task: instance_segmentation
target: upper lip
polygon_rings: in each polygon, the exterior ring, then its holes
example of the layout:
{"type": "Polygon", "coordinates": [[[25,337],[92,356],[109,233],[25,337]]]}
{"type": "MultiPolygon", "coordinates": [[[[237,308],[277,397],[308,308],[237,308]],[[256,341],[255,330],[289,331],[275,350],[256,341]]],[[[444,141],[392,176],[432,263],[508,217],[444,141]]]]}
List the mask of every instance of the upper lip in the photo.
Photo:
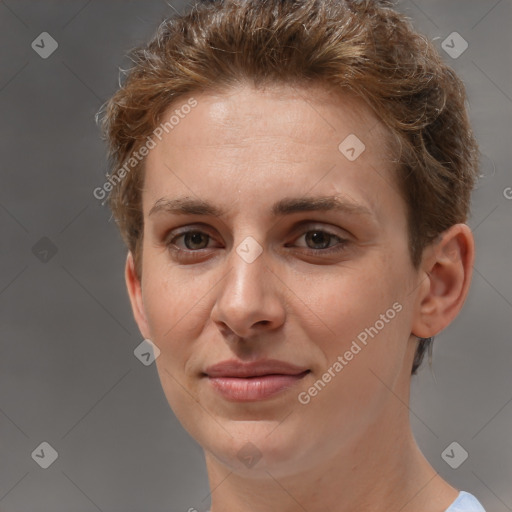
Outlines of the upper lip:
{"type": "Polygon", "coordinates": [[[247,362],[232,359],[226,360],[206,368],[205,373],[210,377],[250,377],[274,374],[291,375],[297,375],[309,370],[308,368],[301,367],[282,361],[274,359],[269,359],[247,362]]]}

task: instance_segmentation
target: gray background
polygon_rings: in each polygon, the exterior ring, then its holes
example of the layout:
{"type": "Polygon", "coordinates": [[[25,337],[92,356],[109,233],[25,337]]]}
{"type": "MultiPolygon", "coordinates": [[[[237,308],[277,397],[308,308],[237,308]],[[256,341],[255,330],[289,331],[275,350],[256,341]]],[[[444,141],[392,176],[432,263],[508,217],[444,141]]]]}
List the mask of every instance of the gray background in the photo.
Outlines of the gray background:
{"type": "MultiPolygon", "coordinates": [[[[106,206],[92,196],[92,190],[103,184],[107,158],[93,116],[118,85],[118,67],[129,67],[126,51],[148,39],[164,16],[185,4],[156,1],[7,1],[0,1],[0,163],[0,508],[3,512],[168,511],[206,510],[210,500],[202,449],[185,433],[166,402],[154,364],[146,368],[132,353],[142,340],[132,319],[123,279],[124,249],[106,206]],[[48,59],[41,58],[30,45],[43,31],[49,33],[60,45],[48,59]],[[31,455],[44,440],[58,451],[58,459],[47,469],[42,469],[31,455]]],[[[481,145],[483,177],[474,194],[470,226],[474,229],[477,251],[472,288],[461,315],[435,340],[433,375],[426,362],[412,382],[411,421],[419,445],[435,469],[454,486],[475,493],[489,512],[512,511],[512,343],[512,275],[509,266],[512,243],[512,202],[504,193],[512,184],[511,159],[512,82],[511,78],[512,0],[403,0],[399,5],[435,44],[467,84],[471,116],[481,145]],[[453,59],[441,49],[441,42],[455,30],[470,44],[459,58],[453,59]],[[440,455],[455,440],[470,454],[458,469],[452,469],[440,455]]]]}

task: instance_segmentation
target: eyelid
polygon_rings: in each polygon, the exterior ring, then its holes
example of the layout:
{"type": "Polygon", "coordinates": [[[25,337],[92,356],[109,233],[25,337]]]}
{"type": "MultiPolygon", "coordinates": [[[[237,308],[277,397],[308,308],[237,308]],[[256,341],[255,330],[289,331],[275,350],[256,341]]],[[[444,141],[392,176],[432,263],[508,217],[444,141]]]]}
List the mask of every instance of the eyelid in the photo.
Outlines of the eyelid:
{"type": "Polygon", "coordinates": [[[294,226],[291,233],[295,233],[298,231],[302,233],[309,231],[319,230],[324,231],[334,236],[337,236],[341,238],[352,236],[347,230],[328,222],[315,220],[304,220],[306,221],[301,221],[294,226]],[[337,233],[336,230],[341,231],[341,233],[337,233]],[[305,228],[309,228],[306,230],[305,228]]]}
{"type": "Polygon", "coordinates": [[[207,224],[203,223],[194,223],[192,224],[186,224],[182,226],[174,228],[170,230],[165,234],[163,238],[165,241],[169,241],[181,235],[191,232],[201,232],[213,237],[212,233],[216,230],[207,224]]]}

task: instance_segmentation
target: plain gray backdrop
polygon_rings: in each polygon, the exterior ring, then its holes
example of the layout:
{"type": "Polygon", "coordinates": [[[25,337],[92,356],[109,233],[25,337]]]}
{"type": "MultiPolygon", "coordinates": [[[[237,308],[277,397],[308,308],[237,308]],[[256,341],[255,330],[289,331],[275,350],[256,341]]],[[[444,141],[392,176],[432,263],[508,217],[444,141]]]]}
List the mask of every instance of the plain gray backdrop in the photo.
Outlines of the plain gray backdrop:
{"type": "MultiPolygon", "coordinates": [[[[128,68],[127,51],[148,39],[164,17],[184,9],[184,2],[71,0],[65,1],[0,1],[0,163],[0,510],[4,512],[144,512],[207,510],[210,500],[202,448],[186,434],[167,404],[154,364],[145,367],[133,353],[142,340],[131,314],[123,278],[125,250],[107,207],[93,197],[93,189],[105,183],[106,150],[93,116],[118,86],[119,67],[128,68]],[[59,45],[46,59],[34,46],[44,36],[46,52],[54,45],[45,32],[59,45]],[[40,465],[54,449],[58,457],[46,470],[40,465]]],[[[512,92],[512,0],[402,0],[398,5],[435,44],[464,81],[468,89],[470,113],[482,152],[482,177],[474,194],[469,224],[474,231],[477,252],[471,291],[461,314],[434,342],[433,374],[425,360],[418,376],[413,378],[410,417],[417,442],[438,473],[456,487],[476,494],[488,512],[512,511],[512,274],[510,270],[512,247],[512,179],[511,166],[512,92]],[[469,456],[456,470],[443,460],[443,451],[455,441],[469,456]],[[463,43],[453,32],[468,42],[468,48],[456,59],[443,49],[443,40],[461,50],[463,43]]]]}

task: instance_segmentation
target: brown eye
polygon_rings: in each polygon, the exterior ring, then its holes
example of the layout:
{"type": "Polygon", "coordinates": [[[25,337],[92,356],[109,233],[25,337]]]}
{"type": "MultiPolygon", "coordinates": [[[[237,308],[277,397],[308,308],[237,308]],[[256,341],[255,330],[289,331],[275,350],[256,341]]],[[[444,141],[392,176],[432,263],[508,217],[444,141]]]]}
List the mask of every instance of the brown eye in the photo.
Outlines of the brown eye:
{"type": "Polygon", "coordinates": [[[349,241],[325,230],[320,229],[308,230],[300,237],[296,240],[303,238],[306,244],[306,247],[299,245],[297,247],[302,247],[308,251],[317,254],[330,254],[330,253],[343,250],[349,241]]]}
{"type": "Polygon", "coordinates": [[[207,233],[194,229],[188,229],[190,230],[176,234],[166,242],[167,247],[180,251],[196,251],[208,248],[208,243],[212,237],[207,233]],[[182,243],[176,243],[182,238],[182,243]]]}
{"type": "Polygon", "coordinates": [[[177,233],[175,232],[171,234],[165,244],[173,260],[180,263],[194,263],[202,261],[210,255],[214,247],[209,243],[214,240],[212,236],[202,231],[195,229],[190,229],[177,233]]]}
{"type": "Polygon", "coordinates": [[[207,248],[209,237],[210,236],[205,233],[198,231],[190,231],[185,233],[175,238],[184,237],[184,243],[186,248],[190,250],[207,248]]]}
{"type": "Polygon", "coordinates": [[[322,247],[311,247],[309,248],[316,249],[326,249],[329,243],[334,236],[324,231],[316,230],[314,231],[308,231],[305,236],[305,240],[308,245],[309,246],[309,242],[314,245],[320,244],[322,247]]]}

